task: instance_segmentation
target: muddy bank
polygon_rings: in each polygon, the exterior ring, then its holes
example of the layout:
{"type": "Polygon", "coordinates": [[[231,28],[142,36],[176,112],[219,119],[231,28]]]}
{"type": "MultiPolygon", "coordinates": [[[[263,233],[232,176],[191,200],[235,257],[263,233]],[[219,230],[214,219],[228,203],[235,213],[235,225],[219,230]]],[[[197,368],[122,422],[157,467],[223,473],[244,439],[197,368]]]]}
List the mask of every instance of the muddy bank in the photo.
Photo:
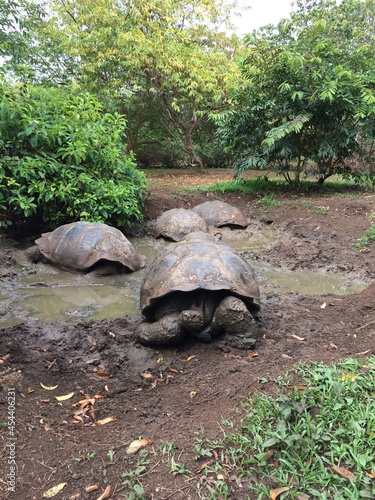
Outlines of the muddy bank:
{"type": "MultiPolygon", "coordinates": [[[[205,488],[205,482],[197,472],[198,464],[194,449],[196,439],[220,439],[222,435],[221,416],[236,422],[240,415],[232,410],[240,404],[242,398],[259,390],[272,392],[272,380],[298,361],[329,361],[350,356],[362,357],[375,353],[375,249],[360,251],[353,245],[370,226],[369,216],[374,206],[374,196],[298,199],[289,200],[280,198],[281,205],[264,210],[255,197],[240,198],[233,195],[221,198],[244,209],[253,222],[241,237],[247,241],[263,232],[272,230],[277,237],[270,245],[242,251],[246,258],[301,272],[315,271],[331,276],[344,274],[348,287],[354,280],[362,280],[368,285],[362,292],[350,295],[286,292],[262,288],[260,317],[261,337],[254,351],[240,351],[229,347],[219,338],[210,345],[189,339],[175,348],[147,349],[136,342],[134,332],[139,316],[130,315],[115,319],[96,320],[80,318],[45,323],[24,321],[17,325],[0,330],[1,421],[5,419],[7,389],[17,387],[16,423],[17,451],[17,499],[40,499],[44,491],[57,484],[67,483],[55,498],[97,498],[110,484],[113,498],[128,498],[130,484],[125,481],[136,470],[140,457],[127,456],[126,449],[131,441],[141,436],[153,442],[137,480],[143,486],[146,499],[198,499],[197,484],[205,488]],[[164,451],[167,442],[173,444],[175,461],[184,464],[190,475],[172,475],[170,462],[172,455],[164,451]],[[86,486],[98,484],[97,494],[84,493],[86,486]],[[54,397],[73,393],[72,397],[60,402],[54,397]],[[82,408],[80,401],[87,398],[95,402],[82,408]],[[108,418],[106,425],[97,423],[108,418]]],[[[2,292],[16,293],[20,281],[30,269],[20,259],[17,244],[3,240],[0,274],[2,292]]],[[[176,196],[171,193],[157,193],[149,200],[148,217],[151,222],[162,210],[178,206],[186,208],[207,198],[204,194],[176,196]]],[[[10,498],[6,482],[0,482],[1,498],[10,498]]],[[[245,485],[240,485],[236,498],[248,498],[245,485]]],[[[6,456],[6,433],[2,432],[2,461],[6,456]]],[[[10,314],[10,302],[3,301],[2,314],[10,314]]]]}

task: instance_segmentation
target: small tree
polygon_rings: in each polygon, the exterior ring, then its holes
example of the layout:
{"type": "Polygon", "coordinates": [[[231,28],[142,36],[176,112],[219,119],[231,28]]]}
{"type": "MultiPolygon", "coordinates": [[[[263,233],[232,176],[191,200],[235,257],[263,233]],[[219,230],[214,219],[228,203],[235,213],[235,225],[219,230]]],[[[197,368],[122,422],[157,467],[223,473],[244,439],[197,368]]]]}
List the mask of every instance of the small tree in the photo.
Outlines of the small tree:
{"type": "Polygon", "coordinates": [[[3,83],[0,87],[0,226],[8,225],[15,221],[23,221],[34,215],[39,216],[45,221],[52,224],[77,220],[107,221],[117,225],[124,225],[142,218],[141,209],[146,182],[143,173],[139,172],[131,156],[126,156],[122,139],[124,120],[120,115],[104,113],[96,98],[88,94],[75,94],[63,89],[19,85],[10,86],[3,83]]]}
{"type": "Polygon", "coordinates": [[[236,105],[229,111],[212,116],[219,126],[219,135],[228,150],[236,156],[237,173],[240,177],[249,168],[275,168],[294,188],[299,189],[302,174],[306,174],[314,164],[320,183],[335,173],[353,173],[347,159],[365,155],[367,142],[375,137],[375,84],[374,37],[375,1],[344,0],[338,7],[333,1],[306,0],[297,2],[298,11],[288,20],[281,21],[277,27],[269,26],[246,37],[248,52],[242,64],[242,70],[247,80],[247,84],[236,89],[233,96],[236,105]]]}
{"type": "MultiPolygon", "coordinates": [[[[180,161],[184,160],[202,167],[205,159],[199,154],[195,138],[210,129],[206,124],[210,111],[222,109],[228,105],[227,92],[240,77],[233,53],[240,46],[238,37],[228,35],[225,29],[229,22],[233,2],[225,0],[196,0],[189,2],[178,0],[136,0],[128,3],[117,0],[48,0],[49,10],[52,14],[49,27],[40,31],[41,40],[47,36],[46,50],[58,43],[65,60],[70,60],[75,82],[83,89],[98,96],[108,109],[113,109],[126,116],[128,149],[137,153],[146,150],[150,144],[157,144],[159,149],[172,144],[180,154],[180,161]]],[[[65,64],[61,64],[64,74],[67,73],[65,64]]]]}

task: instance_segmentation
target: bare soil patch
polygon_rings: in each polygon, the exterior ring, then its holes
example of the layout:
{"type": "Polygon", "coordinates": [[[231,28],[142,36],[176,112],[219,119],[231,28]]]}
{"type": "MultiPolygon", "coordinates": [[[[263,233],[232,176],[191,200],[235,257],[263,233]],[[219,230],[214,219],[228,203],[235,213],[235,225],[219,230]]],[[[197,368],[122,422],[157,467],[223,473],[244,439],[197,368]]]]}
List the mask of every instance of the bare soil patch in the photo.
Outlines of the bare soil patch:
{"type": "MultiPolygon", "coordinates": [[[[332,361],[348,357],[362,357],[375,354],[375,247],[361,252],[353,245],[368,229],[375,196],[367,193],[336,197],[304,196],[278,197],[281,206],[264,209],[257,196],[219,195],[179,192],[183,186],[202,185],[232,178],[229,172],[215,172],[150,175],[150,197],[147,204],[147,219],[149,223],[165,210],[176,207],[188,208],[208,199],[221,199],[242,208],[256,226],[277,228],[281,238],[271,249],[252,251],[247,258],[261,259],[293,269],[346,273],[349,281],[357,276],[368,283],[368,289],[353,296],[262,293],[260,318],[261,338],[254,352],[241,351],[229,347],[219,339],[209,345],[191,339],[175,348],[146,348],[135,342],[134,331],[137,319],[125,317],[117,320],[64,322],[18,326],[0,330],[0,413],[3,472],[0,481],[0,498],[39,499],[53,486],[66,483],[55,499],[132,498],[130,483],[142,485],[145,499],[196,499],[216,477],[200,467],[205,458],[197,459],[194,447],[196,440],[221,440],[223,433],[222,417],[238,423],[242,413],[238,412],[242,399],[259,390],[273,392],[272,379],[282,374],[298,361],[332,361]],[[9,491],[10,430],[7,426],[8,390],[16,387],[15,433],[16,473],[15,493],[9,491]],[[129,443],[140,438],[151,440],[142,453],[126,454],[129,443]],[[59,401],[54,397],[73,393],[70,399],[59,401]],[[172,458],[181,466],[174,475],[172,458]],[[100,497],[107,488],[108,496],[100,497]],[[97,485],[91,493],[86,489],[97,485]]],[[[16,284],[19,270],[11,245],[2,250],[0,262],[0,281],[11,280],[16,284]]],[[[237,492],[232,498],[252,499],[245,482],[237,481],[228,457],[226,479],[237,492]]]]}

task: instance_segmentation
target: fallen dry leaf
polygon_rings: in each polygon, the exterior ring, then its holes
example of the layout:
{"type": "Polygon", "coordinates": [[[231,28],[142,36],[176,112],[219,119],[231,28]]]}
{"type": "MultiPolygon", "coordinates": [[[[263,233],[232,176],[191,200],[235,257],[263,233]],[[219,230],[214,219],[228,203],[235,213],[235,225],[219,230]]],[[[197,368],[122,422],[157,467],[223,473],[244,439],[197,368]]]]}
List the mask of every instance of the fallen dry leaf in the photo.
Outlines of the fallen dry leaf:
{"type": "Polygon", "coordinates": [[[194,390],[190,392],[190,398],[193,398],[197,395],[198,391],[194,391],[194,390]]]}
{"type": "Polygon", "coordinates": [[[144,372],[146,373],[141,373],[141,377],[145,379],[152,379],[155,377],[150,373],[148,373],[144,372]]]}
{"type": "Polygon", "coordinates": [[[320,307],[322,308],[320,309],[325,309],[326,307],[326,303],[323,303],[320,307]]]}
{"type": "Polygon", "coordinates": [[[99,371],[94,371],[94,375],[99,378],[110,378],[111,376],[111,374],[105,371],[101,371],[97,370],[99,371]]]}
{"type": "Polygon", "coordinates": [[[52,498],[58,494],[65,486],[68,483],[61,483],[57,485],[56,485],[43,493],[43,498],[52,498]]]}
{"type": "Polygon", "coordinates": [[[271,449],[269,449],[266,453],[264,457],[264,459],[267,463],[274,455],[275,453],[275,450],[271,449]]]}
{"type": "Polygon", "coordinates": [[[133,454],[137,452],[140,449],[148,445],[152,444],[152,441],[148,439],[142,439],[138,440],[134,440],[129,446],[126,451],[127,454],[133,454]]]}
{"type": "Polygon", "coordinates": [[[100,488],[99,487],[98,485],[90,485],[85,488],[85,493],[90,493],[94,491],[96,491],[100,488]]]}
{"type": "Polygon", "coordinates": [[[211,465],[212,465],[213,461],[208,461],[204,463],[200,465],[200,466],[196,471],[197,474],[201,473],[205,468],[211,465]]]}
{"type": "Polygon", "coordinates": [[[107,417],[99,420],[94,423],[93,425],[96,426],[101,425],[105,425],[109,423],[115,422],[117,421],[117,417],[111,416],[112,417],[107,417]]]}
{"type": "Polygon", "coordinates": [[[259,356],[259,353],[255,351],[251,351],[250,353],[245,356],[245,359],[247,359],[259,356]]]}
{"type": "Polygon", "coordinates": [[[27,393],[30,394],[34,392],[34,389],[32,387],[28,387],[27,389],[27,393]]]}
{"type": "Polygon", "coordinates": [[[338,474],[343,477],[352,481],[356,480],[354,474],[347,469],[343,467],[337,466],[332,466],[331,469],[338,474]]]}
{"type": "Polygon", "coordinates": [[[181,362],[189,362],[197,357],[196,355],[192,355],[187,358],[185,359],[180,359],[181,362]]]}
{"type": "Polygon", "coordinates": [[[82,409],[88,406],[89,405],[93,405],[95,403],[95,399],[91,398],[89,398],[87,399],[78,401],[78,402],[73,405],[74,406],[78,406],[82,409]]]}
{"type": "Polygon", "coordinates": [[[289,389],[306,390],[307,388],[307,386],[301,385],[290,385],[286,387],[289,389]]]}
{"type": "Polygon", "coordinates": [[[70,399],[74,396],[74,391],[70,393],[65,395],[59,396],[55,396],[56,400],[60,401],[64,401],[70,399]]]}
{"type": "Polygon", "coordinates": [[[271,492],[271,500],[276,500],[279,495],[284,492],[288,491],[292,489],[292,487],[281,487],[276,489],[271,492]]]}
{"type": "Polygon", "coordinates": [[[353,382],[357,376],[359,374],[355,373],[347,373],[349,374],[345,374],[341,377],[341,381],[348,380],[348,379],[353,382]]]}
{"type": "Polygon", "coordinates": [[[295,334],[291,334],[291,338],[292,337],[300,341],[304,341],[306,339],[304,338],[303,338],[295,334]]]}
{"type": "Polygon", "coordinates": [[[366,475],[372,479],[375,479],[375,472],[369,472],[371,473],[366,472],[366,475]]]}
{"type": "Polygon", "coordinates": [[[234,358],[239,359],[240,357],[240,356],[232,354],[233,353],[224,353],[224,358],[232,358],[230,359],[234,358]]]}
{"type": "Polygon", "coordinates": [[[110,485],[108,485],[105,490],[96,500],[104,500],[110,497],[111,489],[110,485]]]}
{"type": "Polygon", "coordinates": [[[51,391],[56,389],[58,386],[59,385],[52,386],[48,386],[44,385],[41,381],[40,384],[40,385],[43,389],[51,391]]]}

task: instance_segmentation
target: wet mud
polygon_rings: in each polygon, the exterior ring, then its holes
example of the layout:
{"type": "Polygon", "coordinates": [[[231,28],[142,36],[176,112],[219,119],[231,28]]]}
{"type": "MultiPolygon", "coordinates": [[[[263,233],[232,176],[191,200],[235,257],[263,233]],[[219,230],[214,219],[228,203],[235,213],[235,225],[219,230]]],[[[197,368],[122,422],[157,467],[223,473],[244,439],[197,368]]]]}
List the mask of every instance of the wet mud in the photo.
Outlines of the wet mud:
{"type": "MultiPolygon", "coordinates": [[[[17,446],[16,499],[39,499],[52,486],[65,483],[64,489],[55,498],[96,499],[110,484],[112,499],[128,498],[129,486],[123,478],[136,469],[139,458],[126,455],[128,444],[139,437],[150,439],[155,450],[162,450],[166,443],[173,443],[176,451],[175,459],[192,472],[188,482],[185,476],[171,474],[170,455],[150,451],[144,473],[138,478],[147,499],[198,499],[197,484],[203,484],[194,450],[195,439],[222,439],[222,417],[238,423],[241,398],[254,394],[261,386],[262,392],[273,392],[272,380],[300,361],[332,361],[350,356],[361,357],[375,354],[375,248],[360,251],[354,244],[369,227],[375,196],[364,193],[356,197],[280,199],[280,206],[264,209],[255,197],[222,196],[218,197],[243,209],[252,221],[247,229],[226,234],[226,230],[216,231],[218,237],[230,241],[253,265],[258,275],[261,292],[260,339],[254,351],[242,351],[229,347],[220,337],[208,345],[191,338],[176,347],[152,349],[140,345],[133,334],[141,317],[136,305],[140,280],[128,277],[125,281],[85,282],[85,277],[67,274],[61,282],[61,272],[48,268],[36,269],[23,258],[21,243],[3,236],[0,241],[1,310],[0,315],[0,421],[6,422],[6,391],[16,388],[16,428],[17,446]],[[62,319],[42,318],[25,307],[31,288],[40,290],[50,314],[53,306],[48,301],[52,295],[62,304],[62,319]],[[95,319],[83,312],[93,310],[92,302],[111,308],[112,304],[101,304],[107,300],[122,304],[115,298],[125,289],[130,291],[123,304],[133,300],[134,309],[95,319]],[[86,287],[88,296],[106,287],[109,295],[91,298],[90,304],[84,304],[84,293],[80,293],[72,306],[73,288],[86,287]],[[302,288],[290,281],[284,287],[282,277],[288,274],[306,281],[302,288]],[[78,403],[86,398],[95,402],[82,411],[78,403]],[[98,485],[97,495],[85,493],[86,486],[98,485]],[[60,401],[54,397],[72,394],[71,398],[60,401]],[[279,273],[279,282],[272,276],[279,273]]],[[[143,236],[149,238],[153,222],[162,211],[174,207],[188,208],[207,199],[211,194],[177,195],[172,192],[155,190],[150,198],[143,236]]],[[[7,458],[7,428],[1,427],[2,460],[7,458]]],[[[4,479],[0,484],[0,498],[12,498],[4,479]]],[[[235,498],[251,498],[242,484],[235,498]]]]}

